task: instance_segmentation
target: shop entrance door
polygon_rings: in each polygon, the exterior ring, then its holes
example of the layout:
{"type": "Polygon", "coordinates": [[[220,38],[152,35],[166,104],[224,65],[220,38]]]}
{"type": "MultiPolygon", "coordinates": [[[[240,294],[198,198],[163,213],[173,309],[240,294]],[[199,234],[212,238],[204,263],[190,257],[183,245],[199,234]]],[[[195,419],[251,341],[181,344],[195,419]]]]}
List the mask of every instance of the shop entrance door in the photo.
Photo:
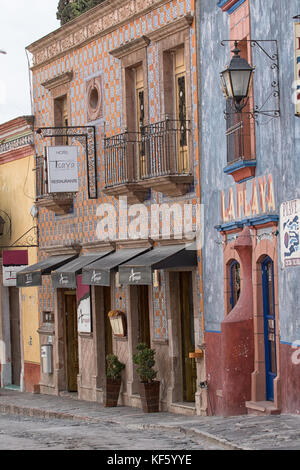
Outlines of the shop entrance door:
{"type": "Polygon", "coordinates": [[[78,347],[78,340],[77,317],[77,308],[76,291],[64,292],[65,304],[66,332],[66,353],[67,383],[67,387],[69,392],[77,392],[77,376],[79,372],[78,347]]]}
{"type": "Polygon", "coordinates": [[[11,350],[12,379],[11,381],[12,385],[20,386],[21,360],[20,332],[20,323],[19,300],[19,289],[15,287],[9,287],[9,297],[10,319],[10,328],[11,350]]]}
{"type": "Polygon", "coordinates": [[[262,284],[263,300],[264,322],[265,359],[266,377],[266,399],[274,402],[274,379],[277,375],[276,370],[277,369],[276,360],[275,325],[274,279],[273,262],[268,256],[262,264],[262,284]]]}
{"type": "Polygon", "coordinates": [[[195,351],[194,324],[193,290],[192,279],[192,273],[188,271],[179,273],[179,287],[180,309],[181,334],[182,360],[182,372],[183,394],[183,401],[190,402],[195,401],[196,383],[197,376],[195,359],[189,359],[189,353],[195,351]]]}
{"type": "Polygon", "coordinates": [[[149,309],[149,298],[148,285],[140,285],[136,286],[137,290],[137,298],[138,320],[138,334],[139,342],[143,342],[150,348],[150,332],[149,309]]]}
{"type": "Polygon", "coordinates": [[[103,307],[104,317],[105,339],[105,357],[108,355],[113,353],[112,328],[111,327],[110,320],[108,316],[108,314],[111,309],[111,288],[109,287],[103,287],[103,307]]]}

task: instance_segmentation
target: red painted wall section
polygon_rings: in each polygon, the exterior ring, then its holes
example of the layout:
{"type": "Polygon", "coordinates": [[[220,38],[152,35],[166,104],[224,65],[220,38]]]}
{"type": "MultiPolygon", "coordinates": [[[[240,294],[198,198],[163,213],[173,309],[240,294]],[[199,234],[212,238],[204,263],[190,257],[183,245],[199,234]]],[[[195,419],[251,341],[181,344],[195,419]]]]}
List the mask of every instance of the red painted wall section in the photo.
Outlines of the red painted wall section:
{"type": "Polygon", "coordinates": [[[295,348],[290,345],[280,344],[280,366],[281,382],[282,386],[281,391],[282,404],[281,411],[283,413],[293,413],[300,414],[300,347],[295,348]]]}
{"type": "Polygon", "coordinates": [[[210,403],[208,401],[208,409],[207,411],[208,415],[220,415],[222,412],[222,398],[221,394],[222,384],[222,361],[220,360],[221,342],[221,334],[217,332],[205,332],[205,342],[206,346],[205,350],[206,360],[206,365],[208,373],[207,375],[208,391],[209,395],[210,403]]]}
{"type": "Polygon", "coordinates": [[[254,339],[253,320],[252,253],[252,242],[249,228],[245,227],[243,231],[239,234],[234,246],[240,257],[241,263],[242,287],[240,297],[235,307],[226,317],[222,323],[221,328],[222,333],[221,344],[223,379],[222,391],[223,399],[222,414],[225,416],[247,413],[245,402],[251,399],[251,374],[254,369],[254,339]]]}

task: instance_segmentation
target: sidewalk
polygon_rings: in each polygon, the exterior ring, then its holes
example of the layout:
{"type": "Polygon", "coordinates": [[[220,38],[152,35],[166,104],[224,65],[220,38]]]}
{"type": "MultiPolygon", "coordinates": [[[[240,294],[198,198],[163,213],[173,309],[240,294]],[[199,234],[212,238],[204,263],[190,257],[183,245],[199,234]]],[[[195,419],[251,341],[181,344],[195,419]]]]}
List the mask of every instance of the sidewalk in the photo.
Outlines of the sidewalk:
{"type": "Polygon", "coordinates": [[[164,412],[149,414],[144,414],[141,409],[121,406],[114,408],[106,408],[101,404],[93,402],[80,401],[75,398],[34,394],[5,389],[0,389],[0,414],[14,414],[26,416],[33,416],[43,418],[53,418],[79,420],[94,422],[106,422],[126,425],[130,429],[159,429],[180,431],[194,437],[204,437],[223,445],[228,449],[257,450],[300,450],[300,415],[279,415],[261,416],[245,415],[225,418],[217,417],[187,416],[164,412]]]}

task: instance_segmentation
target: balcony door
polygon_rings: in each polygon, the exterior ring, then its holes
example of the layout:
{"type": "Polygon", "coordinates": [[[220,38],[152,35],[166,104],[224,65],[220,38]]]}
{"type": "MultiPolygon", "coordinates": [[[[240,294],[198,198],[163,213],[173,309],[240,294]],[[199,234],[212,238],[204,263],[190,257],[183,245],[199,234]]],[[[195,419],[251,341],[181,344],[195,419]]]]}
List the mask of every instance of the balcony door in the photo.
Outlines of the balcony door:
{"type": "Polygon", "coordinates": [[[138,140],[141,144],[137,148],[138,156],[137,154],[139,169],[139,178],[145,176],[146,172],[145,146],[145,143],[143,139],[145,122],[145,116],[144,93],[143,65],[141,65],[135,69],[135,75],[136,97],[136,130],[138,134],[138,140]]]}
{"type": "Polygon", "coordinates": [[[177,149],[177,171],[180,173],[188,173],[189,169],[188,160],[187,133],[187,124],[186,101],[186,75],[184,53],[184,47],[176,48],[174,55],[174,64],[175,86],[175,104],[176,108],[175,112],[177,141],[176,143],[177,149]]]}

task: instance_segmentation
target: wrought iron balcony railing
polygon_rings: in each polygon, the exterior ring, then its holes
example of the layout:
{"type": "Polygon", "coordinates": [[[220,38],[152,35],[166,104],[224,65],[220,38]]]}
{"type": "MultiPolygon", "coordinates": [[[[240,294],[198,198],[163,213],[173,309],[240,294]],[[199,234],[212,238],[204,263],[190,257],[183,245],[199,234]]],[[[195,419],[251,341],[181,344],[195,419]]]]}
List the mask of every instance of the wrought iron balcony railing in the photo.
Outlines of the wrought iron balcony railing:
{"type": "Polygon", "coordinates": [[[36,204],[40,207],[44,207],[55,212],[58,215],[63,215],[69,213],[73,205],[73,193],[49,193],[47,185],[47,175],[46,164],[44,156],[37,156],[35,169],[36,175],[36,204]]]}
{"type": "Polygon", "coordinates": [[[136,172],[135,155],[137,155],[140,143],[139,134],[131,132],[126,132],[104,139],[105,165],[105,186],[110,187],[130,183],[128,182],[136,181],[137,177],[136,172]]]}
{"type": "Polygon", "coordinates": [[[251,134],[253,134],[250,127],[254,125],[250,117],[250,113],[246,112],[233,112],[233,111],[229,104],[226,111],[225,116],[227,124],[226,128],[227,144],[227,163],[230,164],[238,160],[250,160],[256,158],[252,155],[251,146],[251,134]]]}
{"type": "Polygon", "coordinates": [[[167,119],[157,123],[151,124],[145,127],[141,137],[141,145],[139,175],[141,179],[153,178],[162,176],[190,174],[188,155],[188,144],[189,122],[185,121],[171,120],[167,119]]]}
{"type": "Polygon", "coordinates": [[[37,199],[42,197],[47,193],[46,184],[46,177],[45,160],[44,156],[36,156],[36,165],[35,169],[36,173],[36,195],[37,199]]]}
{"type": "Polygon", "coordinates": [[[166,176],[178,176],[191,175],[191,171],[189,163],[188,152],[189,121],[182,121],[166,119],[157,123],[147,125],[142,128],[140,132],[127,132],[104,139],[105,161],[105,185],[107,188],[118,185],[166,176]]]}

